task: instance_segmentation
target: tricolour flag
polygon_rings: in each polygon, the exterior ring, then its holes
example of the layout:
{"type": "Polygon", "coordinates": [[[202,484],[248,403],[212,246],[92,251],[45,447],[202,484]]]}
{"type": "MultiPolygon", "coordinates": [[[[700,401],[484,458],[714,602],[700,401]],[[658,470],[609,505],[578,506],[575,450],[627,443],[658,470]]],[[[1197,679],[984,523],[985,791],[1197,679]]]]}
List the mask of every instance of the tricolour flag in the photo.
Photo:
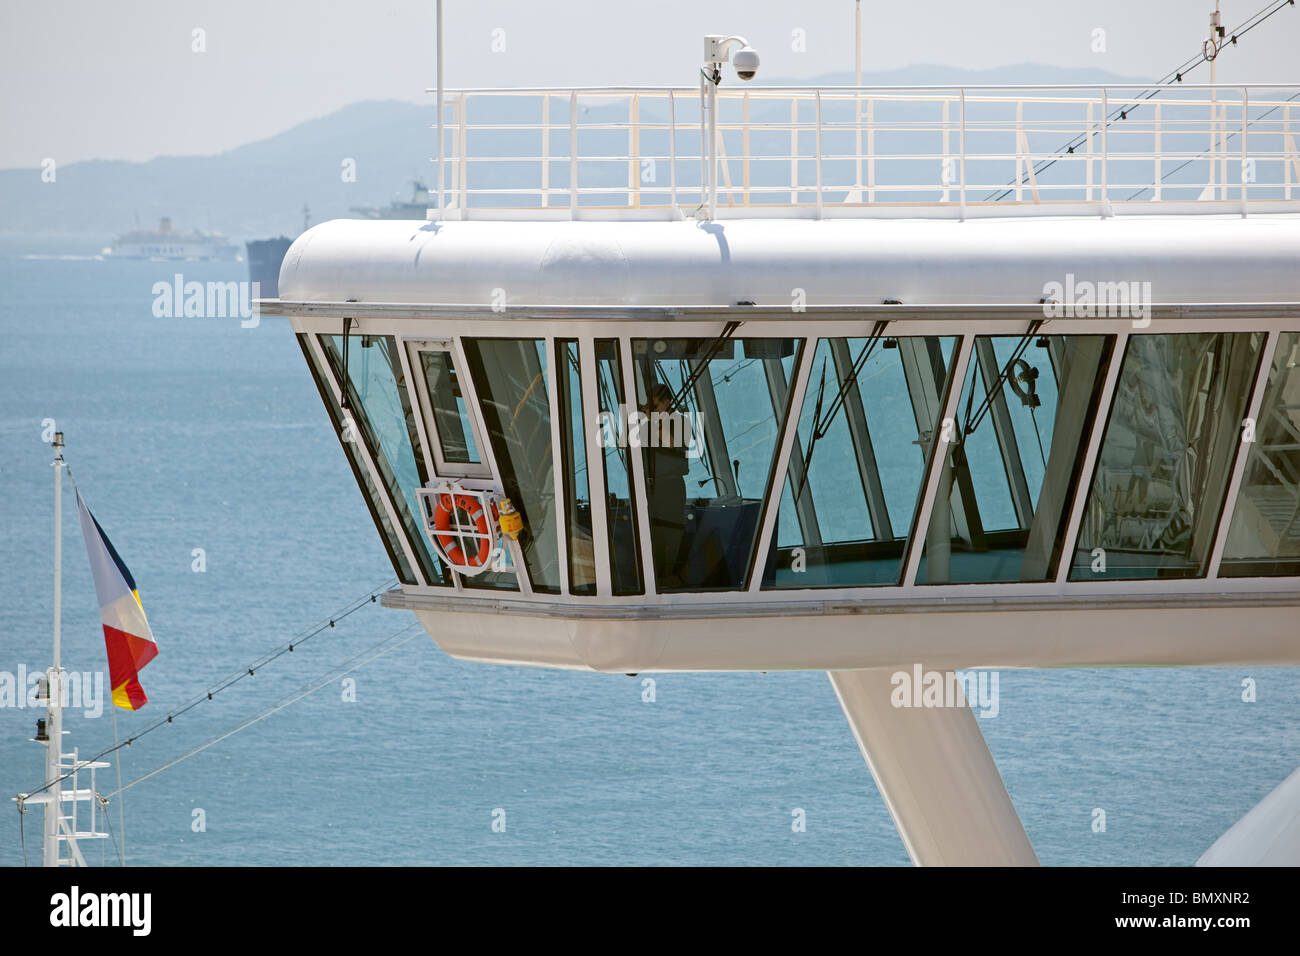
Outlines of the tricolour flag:
{"type": "Polygon", "coordinates": [[[133,578],[101,527],[90,512],[78,490],[77,497],[81,525],[87,548],[101,613],[106,643],[113,704],[131,710],[137,710],[148,701],[138,679],[138,672],[157,655],[158,649],[141,604],[133,578]]]}

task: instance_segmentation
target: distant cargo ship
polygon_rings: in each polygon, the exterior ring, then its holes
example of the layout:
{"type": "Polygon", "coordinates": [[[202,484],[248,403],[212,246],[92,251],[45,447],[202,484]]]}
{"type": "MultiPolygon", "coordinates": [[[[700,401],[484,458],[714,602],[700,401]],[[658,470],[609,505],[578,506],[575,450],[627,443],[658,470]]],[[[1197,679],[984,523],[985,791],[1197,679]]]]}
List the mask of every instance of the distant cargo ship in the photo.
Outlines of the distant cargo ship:
{"type": "MultiPolygon", "coordinates": [[[[282,235],[276,238],[247,241],[246,246],[250,281],[259,283],[258,294],[260,298],[278,298],[278,282],[281,266],[288,249],[294,240],[282,235]]],[[[310,226],[310,209],[304,204],[303,211],[303,229],[304,233],[310,226]]]]}
{"type": "Polygon", "coordinates": [[[283,259],[294,239],[283,236],[275,238],[249,241],[246,245],[250,280],[259,284],[259,296],[265,298],[278,298],[278,280],[283,259]]]}
{"type": "Polygon", "coordinates": [[[358,218],[376,220],[425,220],[430,203],[430,190],[424,183],[414,180],[410,183],[413,188],[412,200],[408,202],[393,202],[384,207],[352,207],[351,211],[357,214],[358,218]]]}
{"type": "Polygon", "coordinates": [[[198,232],[180,233],[175,231],[170,218],[163,217],[156,230],[137,229],[116,238],[111,246],[105,249],[103,254],[107,258],[182,260],[199,261],[238,261],[241,257],[239,248],[222,235],[198,232]]]}

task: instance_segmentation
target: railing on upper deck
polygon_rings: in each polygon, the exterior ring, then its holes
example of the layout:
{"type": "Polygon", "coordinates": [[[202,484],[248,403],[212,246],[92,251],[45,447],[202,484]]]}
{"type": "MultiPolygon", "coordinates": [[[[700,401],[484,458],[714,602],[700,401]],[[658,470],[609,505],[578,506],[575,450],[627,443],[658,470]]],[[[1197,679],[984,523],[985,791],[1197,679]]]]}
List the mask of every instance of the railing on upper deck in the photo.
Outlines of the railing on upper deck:
{"type": "MultiPolygon", "coordinates": [[[[1068,211],[1084,205],[1102,212],[1195,203],[1196,211],[1245,212],[1300,200],[1300,155],[1296,140],[1300,109],[1300,86],[1183,85],[1150,88],[1109,86],[850,88],[721,87],[717,92],[717,215],[906,215],[921,208],[964,216],[1032,209],[1068,211]]],[[[709,200],[698,88],[467,89],[444,92],[443,217],[492,216],[491,210],[553,210],[555,215],[602,215],[598,210],[631,210],[650,215],[699,215],[709,200]]]]}

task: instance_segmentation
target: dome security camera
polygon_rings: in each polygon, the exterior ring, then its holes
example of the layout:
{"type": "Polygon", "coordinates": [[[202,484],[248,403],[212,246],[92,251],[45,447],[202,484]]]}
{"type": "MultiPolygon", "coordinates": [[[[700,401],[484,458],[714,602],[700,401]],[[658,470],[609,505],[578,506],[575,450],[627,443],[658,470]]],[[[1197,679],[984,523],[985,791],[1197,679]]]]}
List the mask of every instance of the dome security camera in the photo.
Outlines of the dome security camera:
{"type": "Polygon", "coordinates": [[[721,65],[731,59],[738,77],[744,81],[752,80],[756,74],[759,66],[759,56],[744,37],[737,36],[707,35],[704,39],[704,67],[705,75],[716,88],[721,78],[721,65]],[[729,51],[737,48],[733,58],[729,51]]]}
{"type": "Polygon", "coordinates": [[[760,62],[757,52],[751,47],[746,46],[736,52],[732,58],[733,65],[737,75],[742,81],[748,81],[753,79],[758,69],[760,62]]]}

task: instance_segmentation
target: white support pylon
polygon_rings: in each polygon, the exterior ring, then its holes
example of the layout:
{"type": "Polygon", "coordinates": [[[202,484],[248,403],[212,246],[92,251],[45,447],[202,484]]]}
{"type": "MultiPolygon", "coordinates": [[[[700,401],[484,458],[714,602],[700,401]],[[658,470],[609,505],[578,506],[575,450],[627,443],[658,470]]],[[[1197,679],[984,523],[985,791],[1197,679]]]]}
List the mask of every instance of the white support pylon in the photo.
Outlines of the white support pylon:
{"type": "Polygon", "coordinates": [[[1039,863],[969,706],[931,707],[894,707],[891,702],[893,669],[828,671],[829,678],[912,862],[917,865],[976,866],[1035,866],[1039,863]]]}

